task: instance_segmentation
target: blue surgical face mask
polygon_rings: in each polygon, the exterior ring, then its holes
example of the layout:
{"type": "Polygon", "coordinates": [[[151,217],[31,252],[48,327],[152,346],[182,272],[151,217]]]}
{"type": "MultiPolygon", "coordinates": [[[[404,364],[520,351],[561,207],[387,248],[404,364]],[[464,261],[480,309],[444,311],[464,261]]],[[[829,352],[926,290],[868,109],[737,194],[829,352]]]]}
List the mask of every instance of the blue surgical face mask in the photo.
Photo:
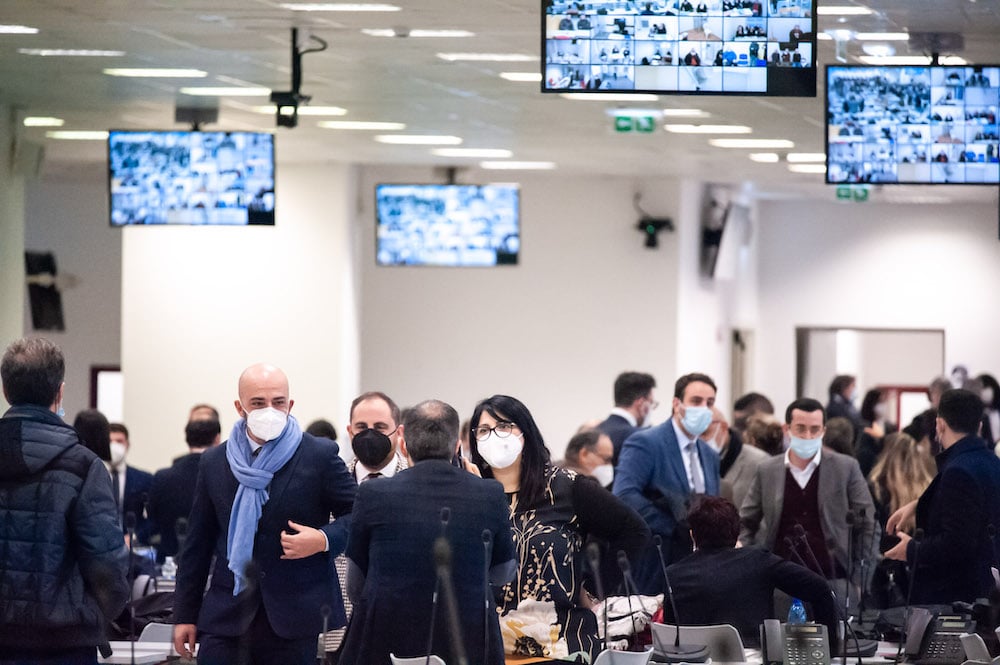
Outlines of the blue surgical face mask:
{"type": "Polygon", "coordinates": [[[822,438],[810,439],[802,439],[791,435],[790,440],[790,448],[800,459],[810,460],[818,453],[822,445],[822,438]]]}
{"type": "Polygon", "coordinates": [[[709,407],[697,406],[686,406],[682,420],[682,424],[685,430],[692,436],[697,437],[704,433],[710,425],[712,420],[712,411],[709,407]]]}

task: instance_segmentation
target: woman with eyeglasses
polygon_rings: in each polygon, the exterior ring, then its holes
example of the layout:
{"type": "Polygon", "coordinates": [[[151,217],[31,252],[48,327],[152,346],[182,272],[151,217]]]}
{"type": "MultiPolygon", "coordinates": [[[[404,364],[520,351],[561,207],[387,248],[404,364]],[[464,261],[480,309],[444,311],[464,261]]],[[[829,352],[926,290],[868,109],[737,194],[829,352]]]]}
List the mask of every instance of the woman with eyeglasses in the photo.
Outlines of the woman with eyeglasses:
{"type": "Polygon", "coordinates": [[[583,546],[592,540],[604,545],[601,560],[606,593],[612,591],[608,572],[615,569],[619,551],[634,560],[651,536],[643,518],[592,479],[553,465],[539,429],[525,405],[511,396],[495,395],[478,403],[469,424],[472,459],[486,478],[494,478],[502,484],[510,502],[512,528],[519,562],[515,579],[503,588],[498,606],[502,615],[516,614],[521,625],[516,636],[504,628],[505,650],[516,655],[565,658],[584,653],[592,660],[601,649],[597,617],[591,609],[595,601],[583,581],[590,577],[583,546]],[[557,635],[550,627],[559,626],[557,635]]]}

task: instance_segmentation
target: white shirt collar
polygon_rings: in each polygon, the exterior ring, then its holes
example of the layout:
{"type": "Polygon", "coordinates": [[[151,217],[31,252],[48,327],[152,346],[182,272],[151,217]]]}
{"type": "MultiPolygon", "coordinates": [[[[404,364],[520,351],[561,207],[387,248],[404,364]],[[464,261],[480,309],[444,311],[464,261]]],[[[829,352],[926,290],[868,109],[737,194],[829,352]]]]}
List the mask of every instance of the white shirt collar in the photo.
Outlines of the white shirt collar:
{"type": "Polygon", "coordinates": [[[678,444],[683,453],[689,443],[697,441],[697,436],[693,439],[683,430],[675,418],[671,417],[670,421],[674,429],[678,444]]]}
{"type": "Polygon", "coordinates": [[[814,473],[820,464],[822,456],[822,447],[804,468],[800,469],[791,463],[790,458],[790,450],[786,450],[784,457],[784,463],[801,489],[805,488],[814,473]]]}
{"type": "Polygon", "coordinates": [[[400,457],[397,451],[386,465],[379,469],[370,469],[358,461],[355,467],[355,473],[356,479],[359,483],[367,480],[372,473],[379,473],[381,478],[389,478],[395,475],[400,465],[400,457]]]}
{"type": "Polygon", "coordinates": [[[623,418],[633,427],[637,427],[637,421],[634,415],[630,412],[620,407],[614,407],[611,412],[612,415],[617,415],[623,418]]]}

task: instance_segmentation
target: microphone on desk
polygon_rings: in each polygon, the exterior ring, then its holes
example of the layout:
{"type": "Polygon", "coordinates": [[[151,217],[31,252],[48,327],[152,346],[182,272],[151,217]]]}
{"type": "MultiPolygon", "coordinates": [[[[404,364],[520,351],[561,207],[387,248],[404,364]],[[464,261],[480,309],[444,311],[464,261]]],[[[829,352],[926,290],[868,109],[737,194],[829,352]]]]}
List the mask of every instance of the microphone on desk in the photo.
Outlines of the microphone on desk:
{"type": "MultiPolygon", "coordinates": [[[[433,551],[435,565],[447,608],[448,625],[452,650],[452,660],[459,665],[468,665],[468,660],[464,650],[464,644],[462,639],[457,600],[452,583],[451,572],[451,548],[446,538],[440,536],[434,543],[433,551]]],[[[428,650],[427,658],[429,663],[430,650],[428,650]]]]}
{"type": "Polygon", "coordinates": [[[635,618],[631,599],[632,593],[637,593],[635,585],[631,575],[631,567],[627,556],[624,550],[619,550],[617,554],[617,560],[618,566],[622,573],[628,605],[630,620],[632,627],[632,638],[629,639],[630,650],[637,636],[638,631],[635,624],[635,618]]]}
{"type": "Polygon", "coordinates": [[[332,610],[328,604],[323,604],[320,609],[323,622],[322,624],[323,628],[318,643],[317,661],[321,665],[326,662],[326,635],[328,631],[329,618],[332,610]]]}
{"type": "Polygon", "coordinates": [[[131,665],[135,665],[135,613],[134,602],[135,570],[133,558],[134,554],[134,545],[136,525],[137,519],[134,511],[128,511],[125,515],[125,525],[128,536],[128,554],[129,560],[127,577],[129,585],[128,607],[130,627],[129,626],[130,649],[130,661],[131,665]]]}
{"type": "Polygon", "coordinates": [[[906,603],[904,607],[903,619],[903,623],[900,637],[900,641],[895,660],[897,663],[901,661],[904,655],[904,649],[909,638],[909,628],[912,594],[918,565],[919,553],[920,548],[919,543],[923,536],[923,529],[917,528],[914,532],[912,539],[918,545],[914,549],[914,555],[912,565],[910,568],[909,575],[906,603]]]}
{"type": "Polygon", "coordinates": [[[492,532],[488,529],[484,529],[481,534],[484,552],[484,614],[483,663],[489,662],[490,624],[490,605],[491,595],[489,575],[493,536],[492,532]]]}
{"type": "Polygon", "coordinates": [[[707,662],[709,655],[709,649],[707,645],[680,645],[680,628],[681,624],[667,570],[663,553],[663,543],[662,536],[655,534],[653,540],[658,553],[658,557],[665,583],[665,590],[672,610],[675,626],[675,639],[673,645],[660,645],[658,651],[667,663],[693,662],[707,662]]]}
{"type": "MultiPolygon", "coordinates": [[[[442,578],[439,570],[436,577],[432,600],[431,612],[426,651],[429,665],[429,657],[432,652],[437,613],[439,597],[441,590],[442,578]]],[[[450,520],[451,515],[451,511],[450,507],[445,506],[440,509],[439,516],[441,527],[441,534],[434,544],[433,551],[435,563],[437,564],[437,542],[442,540],[447,547],[447,541],[445,537],[446,530],[450,520]]],[[[450,566],[450,549],[449,547],[448,560],[450,566]]]]}
{"type": "Polygon", "coordinates": [[[604,593],[603,584],[600,567],[600,546],[595,542],[590,542],[586,548],[586,555],[588,563],[594,576],[595,589],[599,598],[603,604],[603,621],[604,651],[608,650],[608,607],[607,598],[604,593]]]}

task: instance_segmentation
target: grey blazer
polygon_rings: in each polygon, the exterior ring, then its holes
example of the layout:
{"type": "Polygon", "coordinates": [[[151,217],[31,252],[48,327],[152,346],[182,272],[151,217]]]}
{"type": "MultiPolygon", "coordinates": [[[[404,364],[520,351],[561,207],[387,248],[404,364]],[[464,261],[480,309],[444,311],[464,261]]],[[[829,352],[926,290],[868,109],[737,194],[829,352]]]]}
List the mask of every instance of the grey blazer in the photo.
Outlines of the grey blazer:
{"type": "Polygon", "coordinates": [[[721,488],[721,495],[731,500],[738,509],[742,506],[743,501],[748,491],[758,466],[765,460],[771,457],[768,453],[754,446],[744,443],[738,455],[722,479],[721,488]]]}
{"type": "MultiPolygon", "coordinates": [[[[879,540],[875,532],[874,507],[870,492],[856,459],[830,450],[824,447],[821,452],[818,497],[820,520],[825,538],[832,546],[831,553],[844,568],[848,570],[848,511],[858,515],[864,509],[863,528],[856,532],[867,534],[865,546],[855,547],[857,565],[862,552],[870,549],[872,542],[877,547],[879,540]]],[[[784,456],[776,456],[763,461],[758,466],[740,510],[741,524],[740,542],[745,546],[758,546],[773,551],[782,512],[786,472],[784,456]]]]}

